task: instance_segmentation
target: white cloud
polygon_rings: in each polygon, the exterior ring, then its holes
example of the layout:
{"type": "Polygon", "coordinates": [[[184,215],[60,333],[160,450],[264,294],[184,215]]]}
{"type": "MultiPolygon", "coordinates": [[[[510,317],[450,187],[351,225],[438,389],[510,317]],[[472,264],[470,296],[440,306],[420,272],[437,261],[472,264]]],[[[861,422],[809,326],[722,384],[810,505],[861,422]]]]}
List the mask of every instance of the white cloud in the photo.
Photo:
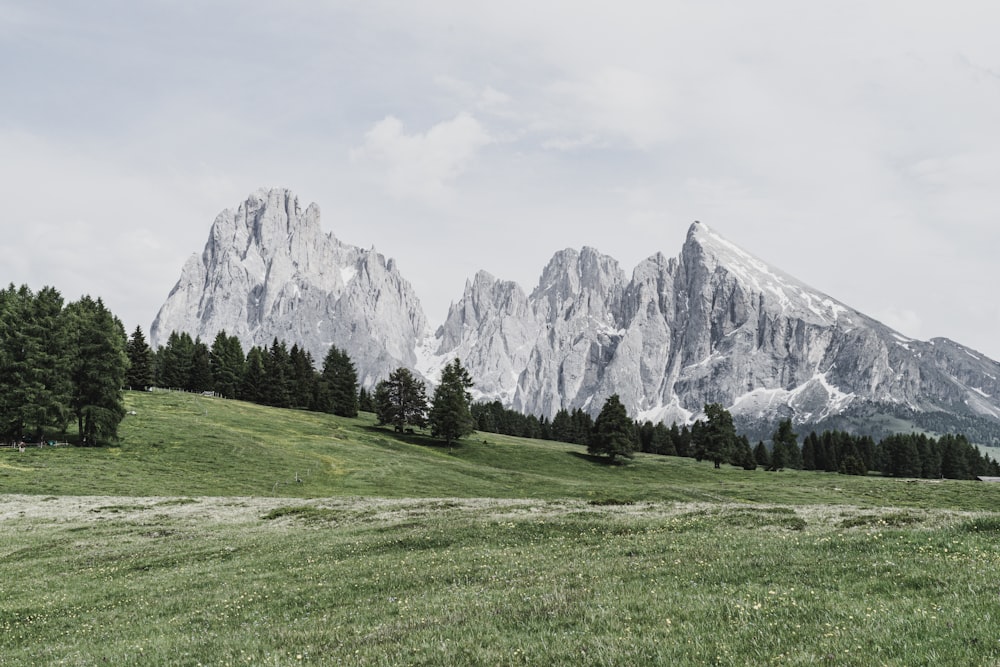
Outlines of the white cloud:
{"type": "Polygon", "coordinates": [[[672,137],[670,86],[666,81],[659,81],[635,69],[606,66],[581,79],[559,81],[549,87],[557,123],[552,129],[559,135],[567,130],[572,133],[547,141],[548,146],[570,148],[590,143],[615,143],[623,141],[632,146],[645,150],[672,137]]]}
{"type": "Polygon", "coordinates": [[[374,125],[365,135],[365,143],[351,151],[351,161],[371,168],[374,175],[394,197],[437,201],[448,196],[450,184],[469,167],[479,150],[493,142],[492,137],[476,119],[467,113],[461,113],[453,119],[439,123],[423,133],[407,134],[401,121],[393,116],[388,116],[374,125]]]}

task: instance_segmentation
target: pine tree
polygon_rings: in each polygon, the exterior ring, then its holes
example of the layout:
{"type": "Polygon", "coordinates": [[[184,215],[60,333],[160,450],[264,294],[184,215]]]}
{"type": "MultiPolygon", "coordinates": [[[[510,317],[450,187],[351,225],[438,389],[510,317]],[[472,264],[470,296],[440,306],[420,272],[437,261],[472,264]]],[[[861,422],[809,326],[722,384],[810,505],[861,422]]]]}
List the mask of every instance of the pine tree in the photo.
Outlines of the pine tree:
{"type": "Polygon", "coordinates": [[[364,387],[360,387],[358,395],[358,407],[359,411],[369,412],[370,413],[375,411],[374,401],[370,392],[368,392],[364,387]]]}
{"type": "Polygon", "coordinates": [[[434,392],[429,418],[432,436],[443,439],[449,447],[454,441],[474,432],[474,424],[470,410],[471,398],[469,391],[474,383],[469,373],[462,365],[460,359],[456,358],[443,368],[440,381],[434,392]]]}
{"type": "Polygon", "coordinates": [[[814,430],[803,440],[802,451],[802,469],[807,470],[817,470],[816,459],[816,452],[819,445],[819,439],[814,430]]]}
{"type": "Polygon", "coordinates": [[[67,307],[71,345],[74,355],[71,375],[73,384],[71,405],[77,417],[79,434],[85,444],[96,444],[117,438],[117,428],[125,414],[121,391],[127,371],[128,361],[125,351],[127,336],[121,322],[109,312],[100,299],[94,300],[86,296],[67,307]]]}
{"type": "Polygon", "coordinates": [[[677,452],[672,438],[670,432],[662,422],[658,422],[653,428],[651,440],[651,447],[653,452],[662,455],[676,456],[677,452]]]}
{"type": "Polygon", "coordinates": [[[714,403],[704,405],[706,419],[700,431],[699,443],[697,448],[701,453],[702,457],[713,461],[715,468],[720,468],[723,461],[730,460],[737,443],[737,437],[731,414],[720,404],[714,403]]]}
{"type": "Polygon", "coordinates": [[[779,470],[785,467],[801,469],[802,465],[801,454],[797,442],[797,436],[794,432],[790,418],[780,421],[777,429],[772,436],[771,470],[779,470]]]}
{"type": "Polygon", "coordinates": [[[553,439],[562,442],[573,442],[574,431],[572,421],[569,413],[565,408],[561,408],[557,412],[552,421],[551,429],[553,439]]]}
{"type": "Polygon", "coordinates": [[[240,385],[239,398],[246,401],[256,403],[263,403],[265,398],[265,385],[267,380],[264,363],[265,352],[259,346],[253,346],[248,353],[245,364],[245,370],[240,385]]]}
{"type": "Polygon", "coordinates": [[[19,440],[27,431],[39,438],[45,428],[54,426],[64,430],[69,420],[69,405],[71,390],[69,375],[72,352],[68,338],[62,297],[55,288],[47,287],[34,295],[26,286],[16,289],[11,286],[0,292],[0,435],[19,440]]]}
{"type": "Polygon", "coordinates": [[[422,428],[426,425],[427,413],[427,402],[424,382],[414,377],[408,369],[401,367],[391,373],[388,379],[377,383],[375,394],[375,406],[378,423],[384,425],[392,425],[397,432],[403,432],[408,425],[422,428]]]}
{"type": "Polygon", "coordinates": [[[229,337],[225,330],[218,332],[210,350],[210,358],[213,382],[213,391],[226,398],[234,398],[238,395],[244,372],[246,361],[240,340],[235,336],[229,337]]]}
{"type": "Polygon", "coordinates": [[[262,390],[262,402],[267,405],[284,408],[291,407],[291,394],[290,390],[291,367],[289,355],[286,345],[275,337],[271,346],[263,360],[264,364],[265,381],[262,390]]]}
{"type": "Polygon", "coordinates": [[[769,469],[771,465],[771,458],[763,441],[759,441],[754,450],[754,458],[756,463],[760,466],[766,469],[769,469]]]}
{"type": "Polygon", "coordinates": [[[294,408],[312,409],[316,407],[318,377],[311,354],[304,348],[295,343],[289,351],[288,362],[288,390],[290,403],[294,408]]]}
{"type": "Polygon", "coordinates": [[[618,456],[632,459],[635,443],[633,435],[634,425],[616,393],[606,400],[595,422],[593,433],[588,448],[589,453],[597,455],[607,455],[613,463],[618,456]]]}
{"type": "Polygon", "coordinates": [[[359,400],[357,374],[354,364],[346,352],[339,349],[335,346],[331,346],[324,360],[323,367],[320,377],[323,386],[324,404],[323,411],[346,417],[356,417],[359,410],[359,400]]]}
{"type": "Polygon", "coordinates": [[[129,367],[126,378],[126,386],[139,391],[144,391],[153,385],[153,364],[152,351],[147,343],[142,328],[138,325],[127,343],[126,353],[129,361],[129,367]]]}
{"type": "Polygon", "coordinates": [[[693,455],[692,448],[692,435],[687,423],[683,425],[677,435],[677,437],[673,437],[673,433],[676,428],[676,423],[674,423],[671,430],[673,439],[679,456],[687,457],[693,455]]]}
{"type": "Polygon", "coordinates": [[[737,439],[732,459],[734,464],[739,466],[748,471],[755,470],[758,466],[753,452],[750,447],[748,439],[745,435],[739,435],[737,439]]]}
{"type": "Polygon", "coordinates": [[[172,389],[187,389],[190,381],[194,350],[194,342],[189,333],[172,331],[162,355],[162,385],[172,389]]]}
{"type": "Polygon", "coordinates": [[[188,391],[197,392],[204,392],[212,390],[213,380],[209,349],[198,337],[194,342],[192,350],[190,372],[187,383],[185,387],[188,391]]]}

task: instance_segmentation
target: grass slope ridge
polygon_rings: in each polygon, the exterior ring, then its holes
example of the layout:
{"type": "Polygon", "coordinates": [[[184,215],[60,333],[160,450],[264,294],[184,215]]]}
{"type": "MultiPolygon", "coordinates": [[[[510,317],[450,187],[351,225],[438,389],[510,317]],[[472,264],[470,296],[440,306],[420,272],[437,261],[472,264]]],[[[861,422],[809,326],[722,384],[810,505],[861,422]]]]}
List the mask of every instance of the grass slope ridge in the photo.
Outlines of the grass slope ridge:
{"type": "Polygon", "coordinates": [[[718,470],[690,459],[639,454],[629,465],[609,466],[577,445],[478,433],[449,449],[422,435],[402,437],[375,426],[371,415],[350,419],[309,412],[269,408],[247,403],[176,392],[127,392],[125,405],[133,413],[122,423],[120,445],[103,448],[28,448],[23,454],[11,449],[0,450],[0,493],[119,496],[243,496],[445,498],[573,498],[600,501],[730,501],[980,509],[1000,508],[1000,486],[970,482],[906,481],[797,471],[770,473],[728,467],[718,470]]]}

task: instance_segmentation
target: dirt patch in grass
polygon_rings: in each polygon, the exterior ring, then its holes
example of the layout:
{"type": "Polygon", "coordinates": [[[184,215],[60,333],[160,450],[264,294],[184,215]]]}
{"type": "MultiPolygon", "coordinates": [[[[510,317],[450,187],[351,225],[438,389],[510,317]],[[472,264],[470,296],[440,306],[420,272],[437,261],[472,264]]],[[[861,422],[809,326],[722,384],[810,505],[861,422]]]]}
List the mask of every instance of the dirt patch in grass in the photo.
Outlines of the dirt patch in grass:
{"type": "Polygon", "coordinates": [[[173,522],[265,523],[275,526],[318,522],[340,525],[362,522],[393,524],[424,521],[453,513],[488,521],[525,521],[581,515],[630,518],[639,517],[646,521],[679,520],[683,522],[710,523],[735,529],[773,528],[800,531],[836,531],[853,528],[937,528],[949,525],[970,532],[1000,532],[1000,519],[996,515],[946,510],[913,510],[860,508],[842,505],[790,506],[757,504],[690,502],[620,502],[614,499],[600,501],[472,498],[421,498],[415,499],[345,498],[297,499],[291,505],[288,498],[246,497],[174,497],[42,496],[0,494],[0,520],[83,523],[103,521],[110,517],[138,521],[173,522]]]}

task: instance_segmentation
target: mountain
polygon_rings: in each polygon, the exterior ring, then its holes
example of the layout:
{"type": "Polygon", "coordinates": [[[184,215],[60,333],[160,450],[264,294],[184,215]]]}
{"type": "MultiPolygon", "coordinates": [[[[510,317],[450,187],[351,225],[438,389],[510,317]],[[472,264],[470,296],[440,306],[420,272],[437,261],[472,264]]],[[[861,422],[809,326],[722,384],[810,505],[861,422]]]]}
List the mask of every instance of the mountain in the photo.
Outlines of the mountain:
{"type": "Polygon", "coordinates": [[[304,347],[320,365],[331,344],[347,351],[359,369],[359,380],[369,386],[400,365],[414,366],[414,351],[427,326],[419,300],[392,260],[387,260],[379,253],[345,244],[320,229],[320,210],[315,203],[302,210],[296,197],[286,189],[258,190],[235,210],[223,210],[214,221],[203,253],[190,257],[150,329],[151,345],[164,345],[172,331],[185,331],[210,343],[221,329],[240,338],[244,348],[269,345],[275,338],[304,347]]]}
{"type": "MultiPolygon", "coordinates": [[[[638,265],[628,279],[615,260],[589,248],[559,251],[544,270],[538,285],[527,298],[516,286],[479,273],[436,334],[435,360],[460,356],[468,365],[482,397],[495,397],[522,411],[551,418],[557,410],[581,408],[595,413],[610,394],[617,393],[635,418],[669,422],[690,420],[708,403],[721,402],[746,426],[759,423],[767,427],[786,416],[801,424],[817,424],[860,411],[864,413],[945,414],[1000,421],[1000,364],[947,339],[916,342],[763,262],[700,223],[693,224],[679,257],[668,259],[658,252],[638,265]]],[[[424,370],[433,371],[433,359],[424,370]]]]}
{"type": "Polygon", "coordinates": [[[459,356],[476,381],[475,396],[551,419],[561,409],[581,408],[595,415],[610,394],[618,394],[634,419],[673,422],[694,419],[707,403],[722,403],[750,432],[756,424],[765,435],[778,419],[788,417],[800,425],[821,424],[870,431],[877,420],[892,416],[891,430],[920,424],[933,431],[960,423],[1000,443],[1000,364],[947,339],[912,340],[756,258],[701,223],[693,223],[678,257],[653,254],[627,275],[616,260],[590,247],[555,253],[529,295],[519,285],[480,271],[467,284],[442,324],[431,334],[418,299],[391,259],[343,243],[320,229],[318,206],[302,209],[288,190],[261,190],[215,219],[204,252],[188,261],[150,331],[153,345],[164,344],[171,331],[186,331],[209,342],[220,329],[239,336],[245,347],[268,344],[275,338],[304,346],[319,364],[331,343],[347,351],[357,365],[361,382],[369,387],[399,365],[411,367],[433,381],[445,362],[459,356]]]}

